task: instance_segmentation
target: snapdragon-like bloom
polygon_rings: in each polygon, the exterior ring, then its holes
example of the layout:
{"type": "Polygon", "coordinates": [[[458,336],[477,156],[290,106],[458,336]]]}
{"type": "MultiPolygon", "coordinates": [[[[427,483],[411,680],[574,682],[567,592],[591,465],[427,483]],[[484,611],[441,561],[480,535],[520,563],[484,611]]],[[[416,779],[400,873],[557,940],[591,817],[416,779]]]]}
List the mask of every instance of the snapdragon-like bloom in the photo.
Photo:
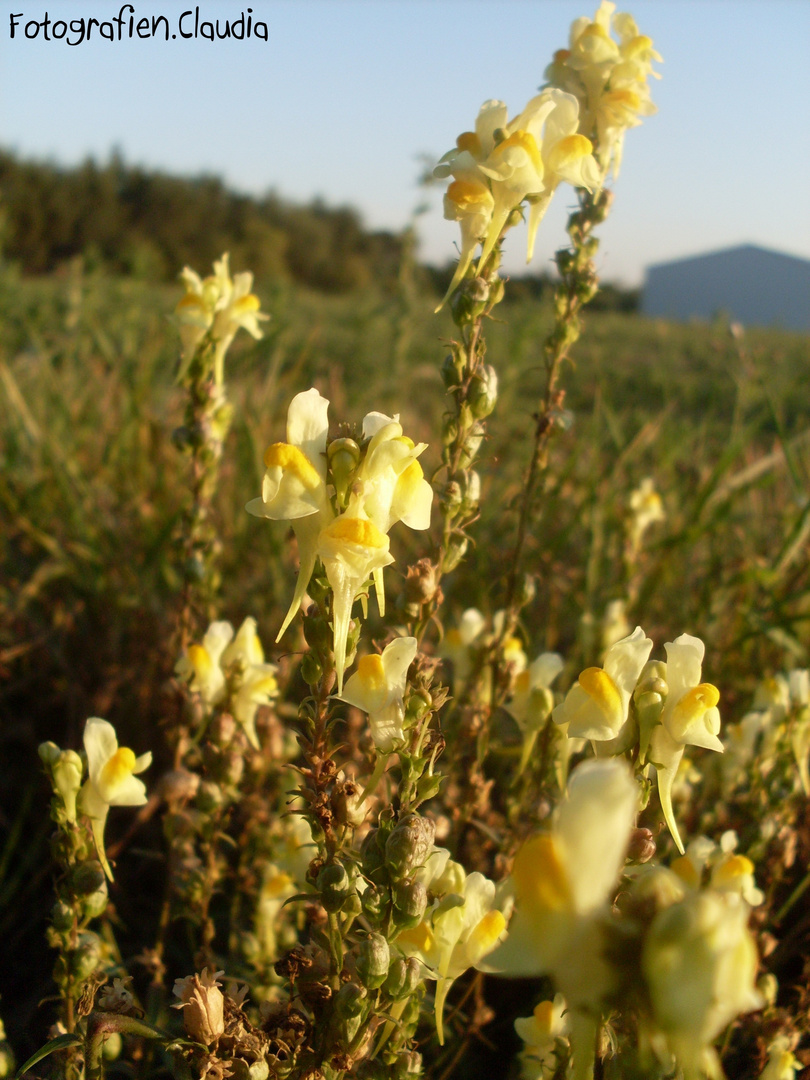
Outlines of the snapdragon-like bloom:
{"type": "Polygon", "coordinates": [[[322,530],[318,538],[317,554],[323,563],[332,593],[332,605],[335,669],[337,675],[338,695],[342,694],[347,644],[352,608],[356,596],[366,580],[374,577],[376,571],[393,562],[389,549],[390,539],[368,518],[343,514],[322,530]]]}
{"type": "Polygon", "coordinates": [[[238,329],[243,328],[255,339],[263,337],[259,322],[270,317],[260,311],[260,301],[252,292],[253,275],[249,272],[238,273],[232,280],[229,269],[229,256],[226,252],[214,265],[214,274],[203,279],[194,271],[187,267],[180,273],[187,291],[177,305],[175,314],[179,323],[182,347],[182,362],[179,377],[183,376],[197,348],[205,335],[210,332],[214,343],[214,368],[216,385],[221,386],[224,378],[224,357],[238,329]]]}
{"type": "Polygon", "coordinates": [[[587,1077],[591,1066],[596,1020],[604,998],[614,982],[603,952],[601,922],[619,878],[637,808],[638,790],[625,763],[618,760],[599,760],[582,763],[571,776],[567,795],[560,805],[552,830],[529,839],[517,853],[512,872],[516,908],[504,943],[488,957],[489,970],[509,976],[551,975],[571,1008],[572,1045],[574,1049],[575,1077],[587,1077]]]}
{"type": "Polygon", "coordinates": [[[629,537],[631,545],[634,551],[639,547],[644,533],[651,525],[663,521],[666,517],[661,496],[655,489],[654,480],[650,477],[646,477],[641,482],[639,486],[631,492],[628,503],[629,513],[629,537]]]}
{"type": "Polygon", "coordinates": [[[233,626],[224,620],[210,624],[201,644],[192,644],[176,664],[175,671],[178,677],[187,681],[191,690],[199,693],[206,710],[222,704],[227,706],[254,749],[260,749],[255,726],[255,717],[259,705],[268,704],[278,691],[275,665],[265,663],[263,648],[257,634],[255,618],[247,617],[234,638],[233,626]]]}
{"type": "Polygon", "coordinates": [[[472,670],[474,646],[480,641],[486,627],[486,618],[477,608],[468,608],[462,613],[457,626],[448,629],[439,646],[438,655],[452,663],[453,686],[457,694],[470,676],[472,670]]]}
{"type": "Polygon", "coordinates": [[[462,894],[449,894],[436,903],[417,927],[401,932],[394,945],[407,955],[417,957],[425,966],[427,977],[436,979],[435,1012],[437,1031],[440,1043],[444,1042],[443,1019],[444,1002],[453,981],[469,968],[480,965],[498,944],[505,932],[506,918],[496,906],[496,885],[477,871],[465,877],[462,894]]]}
{"type": "Polygon", "coordinates": [[[660,801],[667,825],[679,850],[683,854],[685,849],[676,824],[672,807],[672,788],[686,745],[693,745],[723,753],[723,746],[718,736],[720,728],[719,692],[713,684],[701,682],[701,669],[706,647],[701,640],[688,634],[684,634],[664,646],[667,654],[666,677],[668,692],[661,717],[661,724],[653,729],[650,740],[648,758],[656,767],[660,801]]]}
{"type": "Polygon", "coordinates": [[[78,794],[78,810],[90,818],[98,856],[108,878],[112,880],[113,876],[104,848],[104,828],[110,806],[139,806],[147,802],[145,784],[135,776],[148,768],[152,760],[151,751],[137,757],[128,747],[119,747],[115,730],[108,721],[98,718],[89,718],[86,722],[83,739],[88,765],[88,777],[78,794]]]}
{"type": "Polygon", "coordinates": [[[417,653],[417,640],[413,637],[400,637],[389,643],[381,654],[370,654],[360,658],[356,670],[346,682],[341,696],[343,700],[367,713],[374,742],[379,754],[390,754],[404,738],[404,695],[407,683],[407,672],[417,653]]]}
{"type": "Polygon", "coordinates": [[[263,480],[261,497],[250,501],[245,509],[257,517],[291,521],[298,542],[299,572],[292,602],[276,639],[280,640],[300,607],[316,563],[318,540],[321,531],[334,517],[326,486],[327,464],[325,455],[328,431],[328,400],[314,388],[295,396],[289,406],[287,421],[287,442],[271,444],[264,456],[266,470],[263,480]]]}
{"type": "Polygon", "coordinates": [[[529,666],[517,674],[511,699],[504,707],[515,720],[523,736],[523,744],[519,772],[522,773],[527,764],[538,734],[550,716],[554,707],[554,695],[550,688],[552,683],[563,669],[564,663],[562,657],[555,653],[543,653],[529,666]]]}
{"type": "Polygon", "coordinates": [[[523,1017],[516,1019],[514,1024],[515,1030],[524,1043],[524,1048],[520,1054],[521,1068],[521,1080],[552,1080],[560,1062],[559,1049],[567,1047],[568,1020],[565,1000],[559,993],[554,999],[541,1001],[535,1008],[531,1017],[523,1017]]]}
{"type": "Polygon", "coordinates": [[[553,710],[554,723],[568,724],[568,736],[607,742],[617,738],[623,730],[628,721],[631,697],[652,649],[652,642],[638,626],[633,633],[617,642],[607,650],[602,668],[591,667],[582,672],[563,702],[553,710]]]}
{"type": "Polygon", "coordinates": [[[642,956],[642,967],[652,1006],[654,1025],[681,1066],[686,1080],[695,1080],[707,1072],[713,1076],[722,1075],[716,1055],[710,1044],[731,1021],[741,1013],[760,1008],[763,1002],[755,987],[758,959],[754,940],[747,926],[749,907],[737,896],[704,891],[688,893],[682,900],[667,907],[656,915],[646,936],[642,956]]]}

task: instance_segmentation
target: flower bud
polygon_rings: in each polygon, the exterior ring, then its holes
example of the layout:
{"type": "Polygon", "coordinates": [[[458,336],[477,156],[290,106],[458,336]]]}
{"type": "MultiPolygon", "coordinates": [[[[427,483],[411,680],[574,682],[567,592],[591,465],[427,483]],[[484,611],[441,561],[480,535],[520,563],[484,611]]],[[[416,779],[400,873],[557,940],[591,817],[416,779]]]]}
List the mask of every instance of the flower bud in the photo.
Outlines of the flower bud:
{"type": "Polygon", "coordinates": [[[385,937],[379,933],[371,933],[360,943],[357,961],[357,973],[364,985],[369,989],[376,989],[384,983],[388,973],[390,962],[390,952],[388,943],[385,937]]]}
{"type": "Polygon", "coordinates": [[[496,370],[490,365],[483,365],[471,378],[467,399],[473,415],[478,419],[482,419],[490,415],[494,409],[497,401],[498,379],[496,370]]]}
{"type": "Polygon", "coordinates": [[[394,1065],[391,1075],[393,1080],[407,1080],[418,1077],[422,1075],[422,1055],[416,1051],[403,1051],[398,1057],[394,1065]]]}
{"type": "Polygon", "coordinates": [[[174,802],[187,801],[195,796],[199,787],[200,779],[197,774],[183,768],[166,772],[159,782],[158,790],[162,799],[169,803],[174,802]]]}
{"type": "Polygon", "coordinates": [[[406,877],[411,871],[424,864],[433,845],[435,833],[435,827],[432,821],[415,813],[409,813],[404,816],[386,840],[385,854],[386,864],[395,877],[406,877]]]}
{"type": "Polygon", "coordinates": [[[48,741],[40,744],[38,748],[38,754],[44,766],[50,770],[58,759],[61,753],[60,748],[53,741],[48,741]]]}
{"type": "Polygon", "coordinates": [[[447,515],[451,514],[458,510],[461,506],[463,501],[463,490],[461,484],[455,480],[451,480],[445,486],[441,494],[441,501],[447,515]]]}
{"type": "Polygon", "coordinates": [[[407,883],[402,883],[394,890],[394,920],[397,927],[401,929],[408,929],[418,925],[422,920],[426,910],[428,901],[427,892],[425,885],[418,881],[407,883]]]}
{"type": "Polygon", "coordinates": [[[351,882],[347,871],[342,863],[334,862],[324,867],[320,872],[317,879],[317,887],[321,895],[321,903],[328,912],[336,912],[340,910],[351,892],[351,882]]]}
{"type": "Polygon", "coordinates": [[[51,772],[54,790],[61,798],[65,807],[66,819],[71,823],[76,821],[76,799],[81,786],[84,767],[81,757],[74,750],[61,751],[58,758],[51,766],[51,772]]]}
{"type": "Polygon", "coordinates": [[[327,458],[337,497],[338,505],[342,507],[346,505],[350,489],[354,479],[356,469],[361,457],[360,447],[352,438],[340,438],[332,441],[327,448],[327,458]]]}
{"type": "Polygon", "coordinates": [[[442,776],[438,774],[430,775],[426,773],[418,779],[416,787],[417,798],[420,803],[429,801],[437,796],[441,788],[442,780],[442,776]]]}

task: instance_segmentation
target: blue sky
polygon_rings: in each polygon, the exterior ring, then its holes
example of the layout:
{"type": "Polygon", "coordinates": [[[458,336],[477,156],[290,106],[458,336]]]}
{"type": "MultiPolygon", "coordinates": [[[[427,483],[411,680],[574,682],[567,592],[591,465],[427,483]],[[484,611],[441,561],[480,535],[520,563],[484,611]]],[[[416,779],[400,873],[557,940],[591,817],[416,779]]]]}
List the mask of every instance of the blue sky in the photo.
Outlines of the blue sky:
{"type": "MultiPolygon", "coordinates": [[[[76,46],[23,37],[29,20],[111,18],[121,6],[118,0],[3,0],[0,4],[0,145],[27,157],[72,164],[90,155],[104,161],[116,147],[127,161],[183,174],[216,173],[238,190],[258,193],[271,189],[298,202],[321,196],[331,204],[354,204],[370,226],[401,228],[422,196],[416,185],[421,153],[439,157],[473,121],[481,103],[491,96],[504,99],[514,114],[535,93],[552,52],[565,44],[571,20],[594,11],[596,0],[396,0],[251,0],[252,19],[267,22],[270,41],[126,40],[110,42],[97,37],[76,46]],[[10,40],[9,15],[21,13],[16,38],[10,40]]],[[[653,94],[660,112],[628,135],[614,209],[602,232],[601,268],[605,278],[638,284],[648,264],[749,241],[810,258],[810,64],[810,2],[806,0],[630,0],[629,9],[665,58],[653,94]]],[[[423,255],[439,263],[452,257],[458,226],[442,221],[439,188],[429,195],[433,210],[419,221],[423,255]]],[[[561,188],[539,234],[533,269],[543,270],[562,241],[568,194],[561,188]]],[[[197,6],[191,0],[134,0],[135,18],[165,15],[174,27],[181,12],[197,6]]],[[[249,7],[237,0],[200,2],[202,20],[235,19],[249,7]]],[[[518,229],[508,239],[507,268],[522,268],[525,239],[518,229]]]]}

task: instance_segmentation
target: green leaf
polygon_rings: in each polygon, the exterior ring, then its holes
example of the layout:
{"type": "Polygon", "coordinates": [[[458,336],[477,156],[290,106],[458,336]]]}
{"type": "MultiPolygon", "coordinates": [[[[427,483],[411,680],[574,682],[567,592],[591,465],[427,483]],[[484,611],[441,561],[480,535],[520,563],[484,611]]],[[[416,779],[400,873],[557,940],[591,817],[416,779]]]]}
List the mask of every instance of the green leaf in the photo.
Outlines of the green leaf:
{"type": "Polygon", "coordinates": [[[78,1035],[72,1033],[68,1033],[55,1038],[42,1047],[31,1056],[18,1071],[16,1076],[20,1077],[36,1064],[54,1052],[72,1046],[82,1045],[84,1040],[78,1035]]]}

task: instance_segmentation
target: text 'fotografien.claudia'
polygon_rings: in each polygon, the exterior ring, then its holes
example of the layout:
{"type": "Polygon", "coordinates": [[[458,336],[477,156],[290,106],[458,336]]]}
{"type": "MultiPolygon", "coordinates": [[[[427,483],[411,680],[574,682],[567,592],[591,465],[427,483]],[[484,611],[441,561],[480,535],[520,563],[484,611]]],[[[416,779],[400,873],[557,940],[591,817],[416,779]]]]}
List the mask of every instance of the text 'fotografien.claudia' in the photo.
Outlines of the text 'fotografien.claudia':
{"type": "Polygon", "coordinates": [[[268,25],[265,21],[253,18],[253,8],[249,7],[236,18],[206,18],[199,6],[183,11],[177,18],[151,14],[139,16],[132,4],[122,4],[117,15],[106,18],[82,17],[69,19],[52,19],[46,10],[43,18],[27,17],[26,12],[12,12],[9,16],[9,39],[61,41],[73,46],[98,38],[112,42],[125,40],[158,38],[166,41],[181,39],[203,39],[211,41],[231,39],[244,40],[252,38],[269,41],[268,25]]]}

